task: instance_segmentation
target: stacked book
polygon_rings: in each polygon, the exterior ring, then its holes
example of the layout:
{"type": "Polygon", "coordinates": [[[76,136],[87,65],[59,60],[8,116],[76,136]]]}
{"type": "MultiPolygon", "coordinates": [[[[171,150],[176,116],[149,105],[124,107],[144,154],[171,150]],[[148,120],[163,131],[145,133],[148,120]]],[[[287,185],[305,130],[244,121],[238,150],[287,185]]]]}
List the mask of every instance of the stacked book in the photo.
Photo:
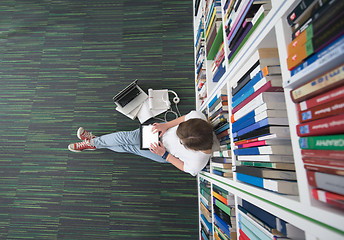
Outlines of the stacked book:
{"type": "Polygon", "coordinates": [[[330,68],[324,70],[326,71],[333,67],[332,64],[343,58],[344,50],[343,45],[344,47],[344,1],[338,0],[320,0],[316,1],[308,0],[303,0],[291,11],[287,17],[287,20],[292,30],[292,42],[287,46],[288,55],[287,64],[290,71],[291,69],[292,82],[295,78],[299,79],[306,74],[310,74],[320,68],[326,67],[329,63],[330,68]]]}
{"type": "Polygon", "coordinates": [[[263,19],[268,13],[271,8],[271,1],[269,0],[256,1],[252,0],[235,0],[231,1],[227,1],[224,6],[225,17],[224,18],[226,35],[228,44],[228,58],[230,63],[263,19]]]}
{"type": "Polygon", "coordinates": [[[245,240],[254,239],[265,240],[288,239],[305,239],[304,232],[292,225],[277,217],[262,209],[243,199],[239,199],[238,210],[237,216],[239,224],[239,239],[245,240]]]}
{"type": "Polygon", "coordinates": [[[206,71],[205,54],[205,50],[204,29],[204,17],[202,14],[198,28],[195,45],[196,58],[195,63],[196,79],[197,93],[199,100],[204,101],[207,95],[206,86],[206,71]]]}
{"type": "Polygon", "coordinates": [[[208,15],[208,27],[206,33],[206,39],[207,45],[206,43],[207,53],[207,60],[212,61],[211,66],[211,70],[212,78],[214,82],[218,82],[224,73],[225,71],[225,65],[223,60],[225,55],[224,53],[223,38],[222,16],[221,9],[221,0],[211,0],[206,2],[206,6],[209,11],[207,11],[208,15]]]}
{"type": "Polygon", "coordinates": [[[302,157],[307,174],[308,182],[313,188],[313,194],[314,198],[328,203],[344,209],[344,111],[344,63],[331,70],[292,90],[291,93],[291,99],[295,102],[299,117],[299,124],[296,126],[297,134],[300,138],[299,141],[302,157]]]}
{"type": "MultiPolygon", "coordinates": [[[[232,114],[231,116],[233,141],[235,146],[234,153],[239,166],[236,167],[237,179],[244,182],[269,190],[285,194],[298,195],[295,171],[293,161],[289,130],[285,101],[279,65],[260,65],[268,62],[267,58],[263,58],[264,54],[269,50],[260,48],[255,55],[259,62],[254,64],[255,68],[246,68],[250,71],[240,79],[238,83],[232,90],[232,114]]],[[[278,54],[274,64],[278,63],[278,54]]]]}
{"type": "Polygon", "coordinates": [[[213,157],[222,157],[229,158],[231,157],[230,138],[230,129],[228,107],[228,97],[227,93],[226,88],[223,88],[210,102],[208,105],[209,112],[209,116],[208,118],[213,127],[214,132],[217,138],[220,142],[220,150],[213,152],[213,157]]]}
{"type": "Polygon", "coordinates": [[[233,178],[233,173],[232,166],[233,168],[232,162],[232,158],[228,157],[212,157],[211,160],[211,165],[212,173],[226,178],[233,178]]]}
{"type": "Polygon", "coordinates": [[[237,239],[236,232],[236,217],[234,204],[234,196],[227,191],[213,184],[213,198],[214,220],[214,233],[215,239],[237,239]]]}
{"type": "Polygon", "coordinates": [[[209,182],[204,179],[200,178],[200,195],[199,193],[200,199],[200,212],[201,218],[200,216],[201,224],[201,231],[200,236],[202,236],[202,239],[212,239],[212,226],[211,205],[211,187],[209,182]]]}

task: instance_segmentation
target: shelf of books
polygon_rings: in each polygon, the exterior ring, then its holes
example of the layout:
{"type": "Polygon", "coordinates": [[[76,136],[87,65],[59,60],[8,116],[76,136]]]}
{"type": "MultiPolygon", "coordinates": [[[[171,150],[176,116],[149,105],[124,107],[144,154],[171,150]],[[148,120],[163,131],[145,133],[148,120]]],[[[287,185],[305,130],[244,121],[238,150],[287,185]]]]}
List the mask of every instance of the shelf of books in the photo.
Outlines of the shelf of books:
{"type": "Polygon", "coordinates": [[[212,125],[220,146],[213,154],[209,164],[198,176],[200,207],[200,239],[344,239],[344,54],[344,0],[194,0],[195,66],[196,108],[205,114],[212,125]]]}

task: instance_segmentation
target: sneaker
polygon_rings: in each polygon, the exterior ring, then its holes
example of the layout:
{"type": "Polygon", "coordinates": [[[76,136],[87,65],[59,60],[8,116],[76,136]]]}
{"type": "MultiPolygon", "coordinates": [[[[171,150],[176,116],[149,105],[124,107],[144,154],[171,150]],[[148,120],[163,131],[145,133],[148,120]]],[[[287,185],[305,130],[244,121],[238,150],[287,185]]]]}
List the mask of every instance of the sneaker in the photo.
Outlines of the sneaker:
{"type": "Polygon", "coordinates": [[[92,144],[91,144],[89,140],[84,140],[86,141],[70,144],[68,147],[68,149],[73,152],[80,152],[84,150],[96,150],[96,147],[92,144]]]}
{"type": "Polygon", "coordinates": [[[85,141],[83,140],[88,140],[88,141],[96,137],[96,136],[92,134],[92,133],[85,130],[84,128],[80,127],[77,131],[77,136],[79,139],[85,141]]]}

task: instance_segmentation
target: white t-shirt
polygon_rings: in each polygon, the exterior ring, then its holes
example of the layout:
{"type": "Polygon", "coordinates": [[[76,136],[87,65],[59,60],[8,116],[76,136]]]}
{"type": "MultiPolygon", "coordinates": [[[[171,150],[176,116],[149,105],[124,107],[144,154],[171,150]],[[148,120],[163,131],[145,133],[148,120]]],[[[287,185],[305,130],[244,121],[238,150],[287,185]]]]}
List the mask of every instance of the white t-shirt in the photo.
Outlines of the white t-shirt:
{"type": "MultiPolygon", "coordinates": [[[[167,130],[164,134],[162,138],[162,143],[171,154],[179,159],[184,162],[184,171],[191,174],[191,175],[196,176],[206,165],[208,161],[212,154],[207,154],[201,151],[196,151],[185,148],[180,142],[180,140],[176,133],[178,125],[167,130]]],[[[198,118],[206,120],[205,115],[198,111],[192,111],[185,116],[185,121],[191,119],[198,118]]],[[[218,141],[216,138],[215,134],[213,134],[214,144],[213,149],[219,145],[218,141]]]]}

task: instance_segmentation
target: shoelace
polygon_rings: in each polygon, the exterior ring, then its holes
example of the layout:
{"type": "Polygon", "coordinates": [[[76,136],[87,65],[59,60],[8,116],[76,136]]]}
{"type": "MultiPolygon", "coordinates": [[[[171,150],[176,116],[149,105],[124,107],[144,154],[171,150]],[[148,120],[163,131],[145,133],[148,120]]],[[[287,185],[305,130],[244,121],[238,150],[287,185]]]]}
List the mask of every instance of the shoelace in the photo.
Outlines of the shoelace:
{"type": "Polygon", "coordinates": [[[78,149],[84,147],[90,146],[90,145],[89,141],[85,140],[82,142],[80,142],[76,143],[76,148],[78,149]]]}
{"type": "Polygon", "coordinates": [[[84,135],[85,138],[92,139],[93,137],[93,136],[92,132],[87,132],[85,129],[82,135],[84,135]]]}

